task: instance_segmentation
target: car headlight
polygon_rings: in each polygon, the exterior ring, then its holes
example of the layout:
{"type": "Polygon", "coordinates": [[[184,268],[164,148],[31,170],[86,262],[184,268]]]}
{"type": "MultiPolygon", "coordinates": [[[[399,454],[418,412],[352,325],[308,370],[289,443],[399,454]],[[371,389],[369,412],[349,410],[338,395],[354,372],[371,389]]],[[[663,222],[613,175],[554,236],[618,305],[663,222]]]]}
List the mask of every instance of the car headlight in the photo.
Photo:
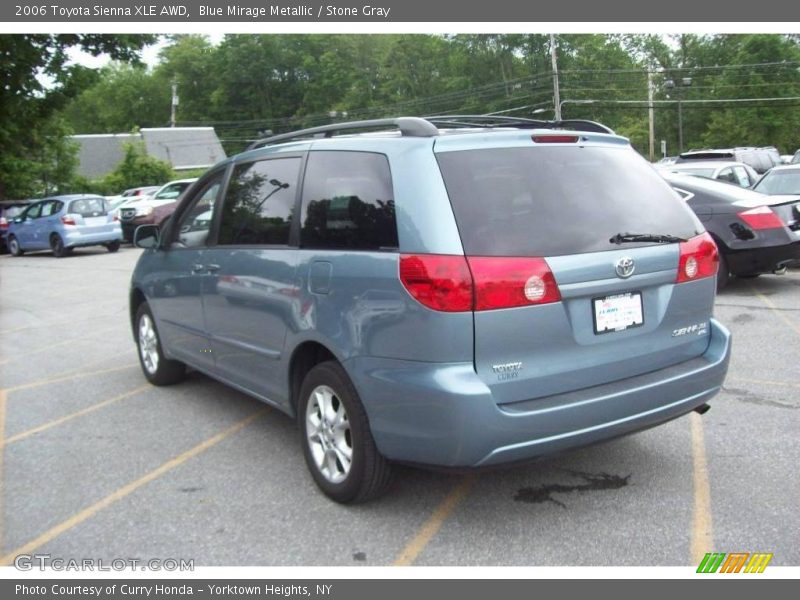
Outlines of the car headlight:
{"type": "Polygon", "coordinates": [[[153,207],[151,206],[144,206],[142,207],[137,207],[136,210],[136,216],[147,216],[153,213],[153,207]]]}

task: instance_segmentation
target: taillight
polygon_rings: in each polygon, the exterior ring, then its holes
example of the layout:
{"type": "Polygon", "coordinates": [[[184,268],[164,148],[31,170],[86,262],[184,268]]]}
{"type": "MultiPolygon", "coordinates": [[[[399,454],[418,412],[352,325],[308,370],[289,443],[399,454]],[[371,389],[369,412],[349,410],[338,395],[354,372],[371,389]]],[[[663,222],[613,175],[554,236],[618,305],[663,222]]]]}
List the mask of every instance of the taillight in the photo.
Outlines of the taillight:
{"type": "Polygon", "coordinates": [[[758,230],[784,227],[784,222],[767,206],[762,206],[738,213],[738,217],[748,225],[751,229],[758,230]]]}
{"type": "Polygon", "coordinates": [[[119,220],[119,216],[115,214],[114,216],[113,214],[113,221],[118,222],[119,220]]]}
{"type": "Polygon", "coordinates": [[[9,225],[7,219],[4,217],[0,217],[0,230],[4,230],[8,229],[9,225]]]}
{"type": "Polygon", "coordinates": [[[676,283],[691,281],[716,275],[719,262],[719,254],[715,243],[708,233],[704,233],[680,244],[680,254],[678,271],[676,283]]]}
{"type": "Polygon", "coordinates": [[[66,215],[60,218],[61,222],[65,225],[76,225],[76,223],[73,217],[66,215]]]}
{"type": "Polygon", "coordinates": [[[400,278],[404,286],[415,299],[424,305],[435,310],[450,312],[490,310],[556,302],[561,299],[559,290],[552,272],[544,259],[524,257],[468,257],[449,255],[402,255],[400,259],[400,278]]]}
{"type": "Polygon", "coordinates": [[[473,299],[472,280],[465,256],[443,255],[401,255],[399,268],[401,282],[413,297],[422,304],[431,309],[448,312],[472,311],[473,299]]]}
{"type": "Polygon", "coordinates": [[[468,263],[473,276],[475,291],[475,311],[488,310],[557,302],[561,299],[559,290],[553,274],[545,260],[540,258],[502,257],[468,257],[468,263]]]}
{"type": "Polygon", "coordinates": [[[532,140],[537,143],[577,143],[579,139],[579,136],[573,135],[554,135],[551,134],[547,135],[536,135],[532,136],[532,140]]]}

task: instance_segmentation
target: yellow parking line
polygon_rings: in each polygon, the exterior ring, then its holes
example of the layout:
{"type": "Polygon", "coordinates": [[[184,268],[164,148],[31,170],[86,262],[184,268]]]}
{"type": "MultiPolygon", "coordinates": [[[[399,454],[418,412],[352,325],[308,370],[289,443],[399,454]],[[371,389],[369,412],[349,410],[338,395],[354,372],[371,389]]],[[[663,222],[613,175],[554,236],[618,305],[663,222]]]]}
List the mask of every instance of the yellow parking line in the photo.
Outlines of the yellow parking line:
{"type": "Polygon", "coordinates": [[[10,565],[16,556],[23,554],[29,554],[38,548],[77,526],[140,488],[212,447],[245,427],[267,412],[270,408],[264,407],[242,420],[212,437],[164,463],[141,477],[116,490],[102,499],[56,525],[29,542],[0,558],[0,565],[10,565]]]}
{"type": "Polygon", "coordinates": [[[10,387],[5,390],[9,393],[64,381],[88,377],[98,375],[126,370],[136,367],[139,363],[132,363],[127,365],[94,371],[86,372],[70,372],[66,374],[35,381],[10,387]]]}
{"type": "Polygon", "coordinates": [[[691,537],[690,560],[692,565],[698,565],[707,552],[712,551],[713,543],[712,517],[710,495],[710,488],[703,428],[701,415],[695,413],[690,414],[692,445],[694,501],[691,537]]]}
{"type": "Polygon", "coordinates": [[[776,315],[782,320],[796,333],[800,336],[800,325],[793,322],[780,311],[771,300],[759,291],[755,286],[751,284],[751,287],[757,297],[776,315]]]}
{"type": "Polygon", "coordinates": [[[441,528],[446,520],[468,493],[475,479],[475,475],[470,475],[463,478],[459,484],[450,491],[431,516],[423,525],[411,541],[403,549],[394,562],[394,566],[405,566],[412,565],[418,556],[441,528]]]}
{"type": "Polygon", "coordinates": [[[138,394],[152,387],[149,383],[128,392],[121,394],[109,399],[102,401],[80,410],[69,414],[63,417],[50,421],[38,426],[24,431],[9,437],[5,439],[5,445],[9,445],[74,419],[85,415],[124,399],[138,394]]]}

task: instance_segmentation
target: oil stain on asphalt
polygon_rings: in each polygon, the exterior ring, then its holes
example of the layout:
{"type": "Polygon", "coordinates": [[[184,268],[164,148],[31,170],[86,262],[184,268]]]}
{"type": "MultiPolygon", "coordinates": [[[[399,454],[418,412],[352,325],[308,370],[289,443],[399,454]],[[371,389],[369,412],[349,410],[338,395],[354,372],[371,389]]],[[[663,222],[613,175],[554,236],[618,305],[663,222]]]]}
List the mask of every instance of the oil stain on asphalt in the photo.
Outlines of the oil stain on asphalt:
{"type": "Polygon", "coordinates": [[[592,491],[613,490],[622,488],[628,485],[631,474],[624,477],[602,473],[597,474],[569,471],[574,476],[584,481],[575,485],[550,484],[534,488],[528,487],[519,489],[514,497],[515,501],[530,503],[538,503],[551,502],[560,506],[564,509],[568,508],[565,504],[553,497],[553,494],[559,494],[576,492],[581,493],[592,491]]]}

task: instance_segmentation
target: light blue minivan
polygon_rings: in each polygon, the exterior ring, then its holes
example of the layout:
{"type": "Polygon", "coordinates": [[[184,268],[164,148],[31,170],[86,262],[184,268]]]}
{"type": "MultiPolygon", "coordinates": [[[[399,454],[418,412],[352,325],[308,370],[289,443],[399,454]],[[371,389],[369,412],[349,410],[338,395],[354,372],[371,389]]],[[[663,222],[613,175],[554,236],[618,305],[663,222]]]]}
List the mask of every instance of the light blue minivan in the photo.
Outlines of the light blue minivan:
{"type": "Polygon", "coordinates": [[[387,487],[392,462],[465,469],[525,460],[635,432],[697,410],[702,413],[722,385],[729,361],[730,333],[713,318],[718,250],[693,213],[626,141],[598,123],[579,121],[551,122],[481,116],[452,116],[435,118],[404,118],[339,124],[271,137],[214,167],[192,186],[164,230],[142,225],[136,232],[136,245],[145,248],[132,277],[129,314],[145,377],[159,386],[178,382],[188,365],[296,417],[307,465],[319,489],[338,502],[358,502],[373,498],[387,487]]]}
{"type": "Polygon", "coordinates": [[[55,257],[61,258],[71,253],[74,248],[100,245],[105,246],[110,253],[119,250],[122,238],[122,231],[119,223],[114,217],[108,201],[100,196],[78,194],[57,196],[34,202],[10,222],[7,237],[7,243],[10,253],[14,256],[20,256],[28,251],[50,250],[55,257]]]}

